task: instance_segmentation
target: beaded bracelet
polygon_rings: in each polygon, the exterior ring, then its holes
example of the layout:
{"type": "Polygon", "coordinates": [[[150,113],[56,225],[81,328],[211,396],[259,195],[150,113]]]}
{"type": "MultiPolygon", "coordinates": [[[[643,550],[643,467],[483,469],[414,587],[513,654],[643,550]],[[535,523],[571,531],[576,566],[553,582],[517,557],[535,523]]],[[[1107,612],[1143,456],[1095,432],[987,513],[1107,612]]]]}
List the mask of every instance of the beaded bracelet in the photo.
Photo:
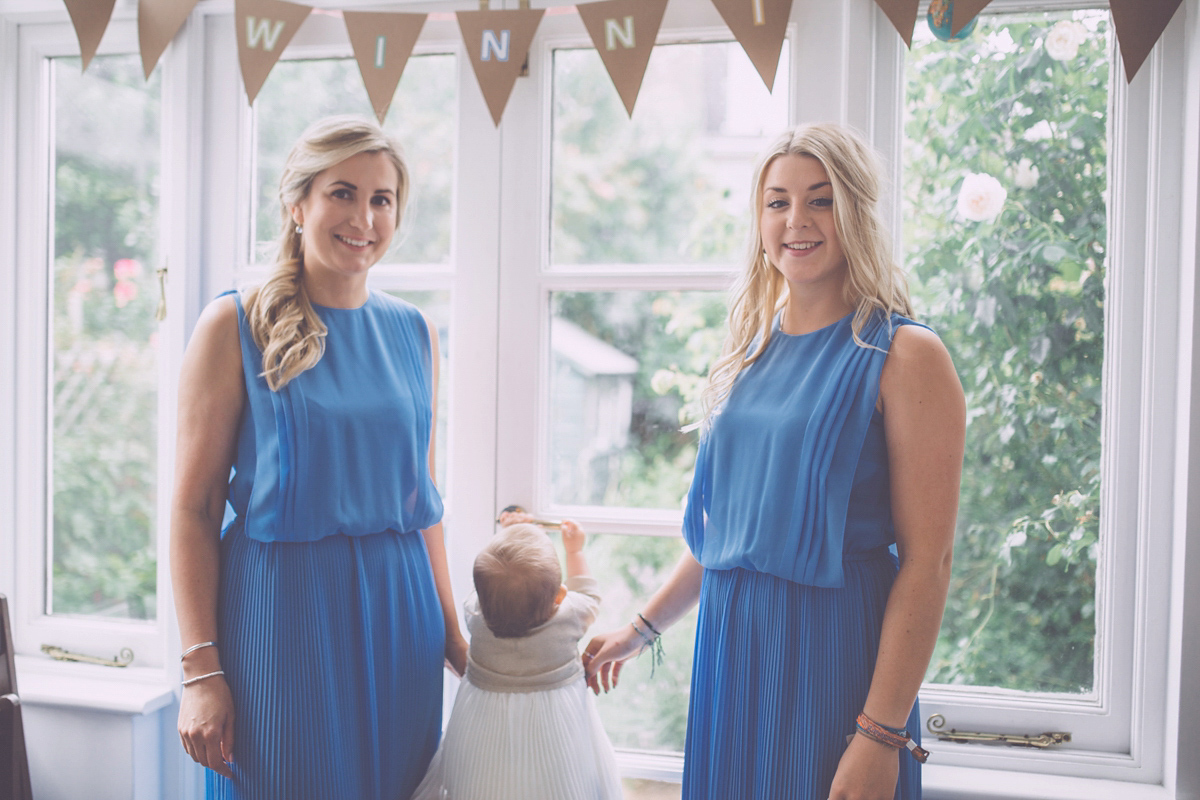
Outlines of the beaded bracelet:
{"type": "Polygon", "coordinates": [[[186,687],[200,681],[216,676],[225,674],[223,670],[219,670],[181,681],[181,686],[186,687]]]}
{"type": "Polygon", "coordinates": [[[885,726],[871,719],[864,713],[860,713],[856,722],[857,730],[868,738],[897,749],[908,749],[914,758],[921,763],[926,763],[929,753],[918,745],[909,737],[906,729],[898,729],[885,726]]]}

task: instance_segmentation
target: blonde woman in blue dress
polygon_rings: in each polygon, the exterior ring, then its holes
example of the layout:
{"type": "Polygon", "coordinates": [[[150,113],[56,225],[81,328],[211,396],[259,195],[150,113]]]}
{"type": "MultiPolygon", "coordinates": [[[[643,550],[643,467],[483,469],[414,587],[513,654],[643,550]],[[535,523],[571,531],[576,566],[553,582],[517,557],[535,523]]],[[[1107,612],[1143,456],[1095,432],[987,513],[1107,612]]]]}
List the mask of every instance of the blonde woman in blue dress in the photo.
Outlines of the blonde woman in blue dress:
{"type": "Polygon", "coordinates": [[[282,229],[274,272],[257,288],[216,298],[201,314],[185,354],[180,383],[176,484],[171,519],[171,571],[183,653],[184,686],[179,717],[180,740],[191,757],[206,768],[208,800],[408,800],[436,750],[440,733],[443,662],[462,672],[467,650],[455,614],[441,524],[442,504],[433,480],[438,347],[436,330],[413,305],[367,287],[368,270],[388,251],[409,191],[409,173],[399,147],[372,120],[333,116],[309,126],[288,156],[281,180],[282,229]],[[236,515],[221,529],[227,500],[236,515]]]}
{"type": "Polygon", "coordinates": [[[711,368],[700,446],[683,525],[689,552],[629,626],[595,637],[584,651],[589,683],[607,691],[616,685],[621,665],[699,602],[683,784],[683,798],[795,797],[811,800],[917,800],[921,794],[918,692],[936,641],[949,583],[965,431],[964,396],[946,347],[930,329],[913,322],[906,284],[878,212],[881,168],[871,147],[846,127],[822,123],[789,130],[776,141],[755,171],[752,198],[754,233],[745,269],[734,291],[724,354],[711,368]]]}

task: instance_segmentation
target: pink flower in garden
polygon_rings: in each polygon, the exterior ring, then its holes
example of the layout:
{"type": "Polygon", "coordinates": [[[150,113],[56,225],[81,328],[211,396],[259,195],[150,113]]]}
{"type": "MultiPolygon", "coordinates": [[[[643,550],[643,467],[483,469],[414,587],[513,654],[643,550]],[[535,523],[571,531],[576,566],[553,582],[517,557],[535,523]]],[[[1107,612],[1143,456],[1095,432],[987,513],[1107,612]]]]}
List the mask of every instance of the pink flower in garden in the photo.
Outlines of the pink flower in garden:
{"type": "Polygon", "coordinates": [[[115,302],[118,308],[123,308],[131,301],[136,298],[138,291],[137,285],[125,280],[118,280],[113,290],[115,302]]]}
{"type": "Polygon", "coordinates": [[[74,285],[71,290],[72,293],[81,295],[89,293],[92,289],[92,285],[90,281],[84,278],[80,278],[74,285]]]}
{"type": "Polygon", "coordinates": [[[141,271],[141,266],[140,262],[134,259],[124,258],[116,261],[113,266],[113,272],[115,277],[119,280],[130,280],[140,275],[141,271]]]}
{"type": "Polygon", "coordinates": [[[964,179],[957,201],[957,210],[960,216],[970,221],[990,221],[1000,214],[1007,197],[1007,191],[994,176],[986,174],[968,173],[964,179]]]}

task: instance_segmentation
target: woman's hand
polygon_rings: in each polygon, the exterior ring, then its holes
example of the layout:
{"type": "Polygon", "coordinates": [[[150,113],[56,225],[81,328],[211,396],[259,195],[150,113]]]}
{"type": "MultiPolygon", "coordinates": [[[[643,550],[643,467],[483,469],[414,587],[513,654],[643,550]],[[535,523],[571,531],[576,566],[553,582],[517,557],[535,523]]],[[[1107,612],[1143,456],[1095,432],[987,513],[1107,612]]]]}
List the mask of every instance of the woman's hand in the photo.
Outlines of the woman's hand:
{"type": "Polygon", "coordinates": [[[196,762],[228,778],[234,778],[229,765],[233,762],[234,728],[234,708],[231,693],[223,676],[217,675],[184,688],[181,701],[178,725],[179,734],[185,750],[196,762]]]}
{"type": "Polygon", "coordinates": [[[603,686],[603,691],[607,692],[616,687],[624,662],[639,652],[645,644],[645,640],[633,630],[631,624],[618,629],[599,634],[591,639],[582,656],[588,685],[597,696],[603,686]]]}
{"type": "Polygon", "coordinates": [[[839,763],[831,788],[829,800],[890,800],[894,798],[899,769],[899,758],[909,756],[890,746],[875,741],[857,733],[852,738],[839,763]]]}
{"type": "Polygon", "coordinates": [[[459,679],[465,674],[468,644],[464,637],[460,636],[447,638],[445,649],[445,657],[446,665],[459,679]]]}

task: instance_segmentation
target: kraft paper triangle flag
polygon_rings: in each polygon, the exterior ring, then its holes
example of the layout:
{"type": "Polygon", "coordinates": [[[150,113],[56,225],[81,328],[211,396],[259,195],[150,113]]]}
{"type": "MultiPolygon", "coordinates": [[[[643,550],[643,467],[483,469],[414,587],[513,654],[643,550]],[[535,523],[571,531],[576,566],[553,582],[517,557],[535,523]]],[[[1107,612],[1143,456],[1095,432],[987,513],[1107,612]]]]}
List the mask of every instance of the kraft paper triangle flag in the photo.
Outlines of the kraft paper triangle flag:
{"type": "Polygon", "coordinates": [[[919,0],[876,0],[877,4],[883,11],[901,36],[907,47],[911,48],[912,38],[919,11],[919,0]]]}
{"type": "Polygon", "coordinates": [[[312,7],[278,0],[235,0],[235,19],[240,67],[249,102],[251,106],[269,73],[300,26],[310,13],[312,7]]]}
{"type": "Polygon", "coordinates": [[[989,4],[992,0],[953,0],[951,24],[951,34],[956,35],[989,4]]]}
{"type": "Polygon", "coordinates": [[[668,0],[608,0],[604,2],[580,4],[576,8],[616,88],[629,116],[631,116],[666,7],[668,0]]]}
{"type": "Polygon", "coordinates": [[[82,61],[82,70],[85,71],[93,58],[110,20],[115,4],[115,0],[64,0],[79,42],[82,61]]]}
{"type": "Polygon", "coordinates": [[[543,8],[505,11],[461,11],[456,14],[466,49],[483,95],[494,122],[498,126],[543,14],[543,8]]]}
{"type": "Polygon", "coordinates": [[[1176,12],[1182,0],[1111,0],[1110,7],[1118,44],[1125,70],[1127,82],[1131,82],[1176,12]]]}
{"type": "Polygon", "coordinates": [[[343,15],[351,44],[371,103],[379,123],[383,124],[399,81],[427,17],[425,13],[373,12],[358,12],[344,11],[343,15]]]}
{"type": "Polygon", "coordinates": [[[773,83],[781,52],[791,7],[791,0],[712,0],[715,6],[732,33],[741,45],[764,81],[769,91],[773,89],[773,83]]]}
{"type": "Polygon", "coordinates": [[[138,13],[138,33],[144,76],[148,79],[166,48],[187,19],[198,0],[139,0],[138,13]]]}

